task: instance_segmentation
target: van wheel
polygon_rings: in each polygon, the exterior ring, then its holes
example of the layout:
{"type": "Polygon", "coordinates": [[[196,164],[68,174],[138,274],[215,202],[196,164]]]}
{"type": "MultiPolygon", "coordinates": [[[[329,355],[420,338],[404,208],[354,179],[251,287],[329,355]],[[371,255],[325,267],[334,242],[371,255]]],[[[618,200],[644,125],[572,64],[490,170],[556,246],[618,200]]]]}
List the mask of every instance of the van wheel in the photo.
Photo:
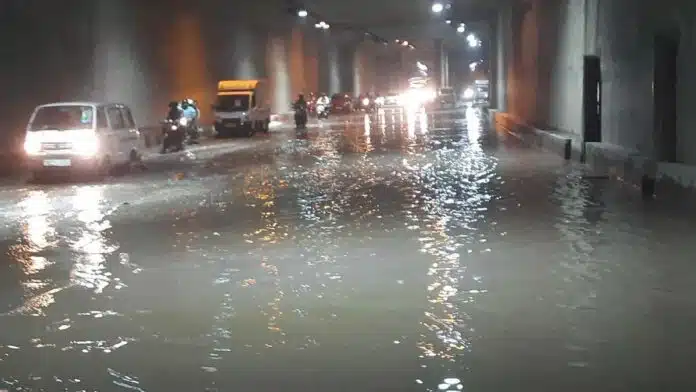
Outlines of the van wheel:
{"type": "Polygon", "coordinates": [[[131,150],[130,154],[129,155],[129,169],[134,170],[132,169],[137,169],[142,170],[145,168],[143,163],[142,156],[135,150],[131,150]]]}
{"type": "Polygon", "coordinates": [[[113,170],[113,166],[112,164],[109,156],[104,156],[100,162],[96,172],[96,177],[100,180],[107,178],[108,176],[112,174],[113,170]]]}
{"type": "Polygon", "coordinates": [[[39,170],[34,170],[30,172],[29,179],[28,183],[34,184],[43,183],[46,178],[45,173],[39,170]]]}

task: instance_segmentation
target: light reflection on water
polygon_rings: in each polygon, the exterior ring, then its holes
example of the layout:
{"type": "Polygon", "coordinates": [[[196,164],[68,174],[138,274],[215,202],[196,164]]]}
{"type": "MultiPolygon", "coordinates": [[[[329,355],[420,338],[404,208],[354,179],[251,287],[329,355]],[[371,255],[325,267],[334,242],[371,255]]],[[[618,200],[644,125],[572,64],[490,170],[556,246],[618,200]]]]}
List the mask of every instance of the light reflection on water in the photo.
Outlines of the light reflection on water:
{"type": "Polygon", "coordinates": [[[52,288],[53,283],[50,278],[43,276],[42,272],[53,264],[49,257],[50,248],[54,247],[57,241],[55,231],[49,218],[54,207],[44,191],[31,191],[18,205],[25,217],[22,229],[22,238],[19,243],[10,247],[8,254],[20,265],[24,277],[21,281],[25,296],[25,302],[11,313],[34,314],[42,314],[44,309],[54,303],[54,295],[59,289],[52,288]]]}
{"type": "Polygon", "coordinates": [[[465,386],[458,377],[463,377],[468,369],[467,353],[472,349],[472,338],[476,332],[470,324],[470,317],[466,309],[487,291],[480,276],[473,276],[467,269],[467,263],[462,261],[472,257],[472,248],[485,239],[478,236],[474,225],[492,198],[487,185],[494,177],[496,163],[494,159],[483,154],[479,138],[480,127],[476,120],[467,119],[468,139],[457,149],[439,149],[434,157],[421,167],[409,167],[417,178],[413,180],[420,185],[412,198],[412,207],[406,210],[411,223],[409,229],[417,232],[422,252],[431,257],[431,263],[426,273],[430,279],[427,289],[429,306],[422,321],[425,330],[418,345],[421,351],[422,368],[437,368],[448,376],[433,389],[442,390],[462,390],[465,386]],[[465,234],[459,234],[461,227],[466,229],[465,234]]]}
{"type": "Polygon", "coordinates": [[[77,220],[83,224],[78,230],[80,234],[76,235],[77,240],[71,241],[70,246],[75,256],[74,262],[70,274],[72,283],[85,288],[92,290],[96,293],[101,293],[111,282],[111,275],[106,266],[107,257],[118,249],[118,246],[110,242],[104,235],[104,231],[110,228],[110,222],[104,219],[104,206],[103,187],[99,186],[79,187],[73,197],[71,209],[77,213],[77,220]]]}
{"type": "Polygon", "coordinates": [[[343,121],[329,129],[311,130],[301,139],[290,133],[276,137],[272,158],[255,160],[249,153],[242,168],[230,164],[229,189],[214,203],[195,202],[174,207],[165,222],[177,221],[175,232],[188,232],[185,261],[171,262],[183,256],[166,247],[125,287],[110,271],[136,258],[143,239],[127,235],[132,223],[104,210],[106,186],[79,186],[70,196],[68,208],[39,191],[30,194],[21,206],[26,219],[20,244],[12,249],[12,257],[21,264],[26,288],[32,281],[47,284],[59,242],[67,243],[71,263],[66,286],[73,286],[72,299],[120,306],[117,311],[75,310],[76,304],[63,301],[53,317],[11,320],[16,325],[38,326],[42,336],[25,337],[19,328],[0,349],[0,359],[14,378],[0,379],[0,385],[46,385],[60,390],[66,385],[50,381],[60,373],[58,365],[32,370],[20,362],[40,355],[25,349],[28,345],[67,362],[71,379],[91,380],[79,386],[105,390],[115,387],[144,391],[168,390],[157,369],[166,367],[170,383],[214,390],[250,389],[261,390],[410,390],[414,391],[581,390],[580,383],[603,390],[589,380],[604,369],[617,369],[631,375],[632,358],[619,355],[609,344],[635,348],[640,357],[668,339],[651,332],[625,332],[630,325],[645,325],[652,306],[667,307],[639,287],[654,287],[647,246],[643,246],[644,259],[633,249],[650,240],[638,222],[609,209],[602,191],[582,178],[582,171],[566,170],[558,161],[527,154],[559,172],[526,173],[529,165],[514,155],[493,154],[479,114],[470,108],[464,117],[440,117],[420,111],[383,111],[343,121]],[[608,249],[607,240],[642,263],[628,267],[608,249]],[[88,371],[82,367],[96,352],[107,353],[118,351],[88,371]],[[123,248],[121,263],[110,256],[120,247],[112,238],[117,231],[123,248]],[[54,222],[59,207],[69,211],[62,226],[54,222]],[[68,345],[55,337],[75,333],[68,345]],[[74,324],[75,317],[100,322],[74,324]],[[147,307],[147,318],[132,306],[147,307]]]}

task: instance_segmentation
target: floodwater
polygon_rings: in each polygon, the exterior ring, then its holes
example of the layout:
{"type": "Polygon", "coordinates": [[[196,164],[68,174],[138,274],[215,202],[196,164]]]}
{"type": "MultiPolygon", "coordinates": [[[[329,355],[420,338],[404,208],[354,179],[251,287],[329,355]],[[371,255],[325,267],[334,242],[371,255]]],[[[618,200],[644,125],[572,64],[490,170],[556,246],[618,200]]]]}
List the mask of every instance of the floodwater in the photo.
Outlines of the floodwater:
{"type": "Polygon", "coordinates": [[[0,189],[2,258],[0,262],[0,389],[23,391],[458,391],[696,391],[689,364],[696,356],[693,328],[696,323],[696,223],[660,202],[645,204],[633,190],[587,175],[584,169],[487,130],[477,110],[456,114],[393,113],[337,119],[299,134],[290,129],[229,144],[235,148],[202,149],[152,162],[150,171],[111,179],[105,184],[74,183],[13,186],[0,189]]]}

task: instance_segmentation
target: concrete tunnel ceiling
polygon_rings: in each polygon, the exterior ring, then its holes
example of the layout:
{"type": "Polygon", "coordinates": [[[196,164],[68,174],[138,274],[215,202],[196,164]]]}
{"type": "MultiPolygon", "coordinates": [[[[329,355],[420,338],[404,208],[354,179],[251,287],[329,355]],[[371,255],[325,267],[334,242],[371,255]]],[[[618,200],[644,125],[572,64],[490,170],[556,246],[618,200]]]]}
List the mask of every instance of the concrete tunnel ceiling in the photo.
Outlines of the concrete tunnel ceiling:
{"type": "Polygon", "coordinates": [[[350,26],[357,29],[363,29],[388,40],[401,39],[420,41],[436,38],[443,38],[454,43],[458,40],[455,28],[443,23],[444,19],[467,23],[474,30],[484,30],[487,21],[491,20],[500,4],[511,0],[442,0],[443,4],[448,2],[451,6],[447,16],[436,16],[431,12],[432,0],[384,0],[380,1],[366,0],[355,0],[340,2],[333,0],[298,0],[295,4],[300,4],[327,19],[329,23],[350,26]]]}

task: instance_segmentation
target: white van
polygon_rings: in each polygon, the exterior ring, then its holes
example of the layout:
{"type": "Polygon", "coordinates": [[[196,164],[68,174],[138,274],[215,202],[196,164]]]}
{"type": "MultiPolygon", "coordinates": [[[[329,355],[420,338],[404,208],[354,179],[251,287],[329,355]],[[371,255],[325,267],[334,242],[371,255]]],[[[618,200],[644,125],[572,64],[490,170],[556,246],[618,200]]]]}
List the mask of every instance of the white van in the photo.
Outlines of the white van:
{"type": "Polygon", "coordinates": [[[27,126],[24,145],[29,168],[34,176],[48,170],[83,170],[104,174],[114,167],[140,161],[141,154],[144,149],[144,142],[136,125],[130,109],[125,105],[117,103],[77,102],[61,102],[38,106],[34,111],[27,126]]]}

